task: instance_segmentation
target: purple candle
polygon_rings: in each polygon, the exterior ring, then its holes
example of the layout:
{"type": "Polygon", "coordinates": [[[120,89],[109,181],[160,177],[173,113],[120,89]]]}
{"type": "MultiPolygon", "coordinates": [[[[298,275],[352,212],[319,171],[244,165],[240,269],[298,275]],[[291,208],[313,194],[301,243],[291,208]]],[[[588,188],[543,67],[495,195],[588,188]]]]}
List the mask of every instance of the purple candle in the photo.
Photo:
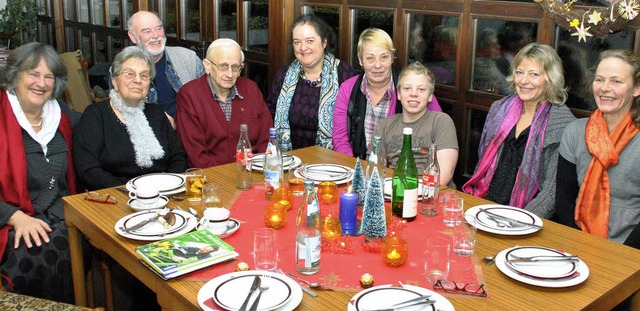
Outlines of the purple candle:
{"type": "Polygon", "coordinates": [[[357,216],[357,211],[358,195],[352,192],[352,188],[350,186],[348,192],[340,194],[340,205],[339,216],[342,228],[342,235],[357,235],[357,226],[356,222],[357,216]]]}

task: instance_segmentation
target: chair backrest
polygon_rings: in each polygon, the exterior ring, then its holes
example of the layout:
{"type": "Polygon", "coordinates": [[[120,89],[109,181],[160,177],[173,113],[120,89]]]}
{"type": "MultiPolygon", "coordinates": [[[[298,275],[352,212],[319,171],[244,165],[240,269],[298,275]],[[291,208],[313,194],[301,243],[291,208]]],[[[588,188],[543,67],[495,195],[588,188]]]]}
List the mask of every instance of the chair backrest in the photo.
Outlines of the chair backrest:
{"type": "Polygon", "coordinates": [[[94,101],[92,90],[90,86],[87,72],[88,62],[82,58],[82,52],[79,50],[72,52],[66,52],[59,55],[67,68],[68,74],[68,86],[62,95],[62,99],[71,107],[75,110],[81,112],[94,101]],[[83,61],[85,69],[83,68],[83,61]]]}

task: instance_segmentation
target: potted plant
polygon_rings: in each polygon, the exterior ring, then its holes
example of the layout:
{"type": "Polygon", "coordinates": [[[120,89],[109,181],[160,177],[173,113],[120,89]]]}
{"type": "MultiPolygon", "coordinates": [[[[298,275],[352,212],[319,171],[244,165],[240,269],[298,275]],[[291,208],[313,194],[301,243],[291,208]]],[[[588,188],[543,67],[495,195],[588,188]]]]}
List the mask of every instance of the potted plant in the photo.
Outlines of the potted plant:
{"type": "Polygon", "coordinates": [[[36,22],[38,13],[41,11],[41,7],[36,0],[7,0],[5,8],[0,11],[0,32],[9,33],[13,34],[12,41],[17,42],[21,45],[25,42],[35,40],[36,36],[37,26],[36,22]]]}

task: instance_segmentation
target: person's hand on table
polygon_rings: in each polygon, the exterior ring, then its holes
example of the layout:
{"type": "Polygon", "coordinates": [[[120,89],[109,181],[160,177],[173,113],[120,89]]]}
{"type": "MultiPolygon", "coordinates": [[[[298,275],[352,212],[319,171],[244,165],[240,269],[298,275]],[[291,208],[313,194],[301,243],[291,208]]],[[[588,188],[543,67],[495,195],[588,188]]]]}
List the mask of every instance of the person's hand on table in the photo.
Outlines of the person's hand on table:
{"type": "Polygon", "coordinates": [[[21,211],[18,211],[12,215],[6,224],[13,226],[15,231],[14,248],[18,248],[20,243],[20,239],[23,239],[27,247],[30,248],[33,246],[32,239],[37,247],[42,246],[42,241],[49,244],[49,238],[47,233],[52,231],[48,224],[37,218],[29,216],[21,211]]]}

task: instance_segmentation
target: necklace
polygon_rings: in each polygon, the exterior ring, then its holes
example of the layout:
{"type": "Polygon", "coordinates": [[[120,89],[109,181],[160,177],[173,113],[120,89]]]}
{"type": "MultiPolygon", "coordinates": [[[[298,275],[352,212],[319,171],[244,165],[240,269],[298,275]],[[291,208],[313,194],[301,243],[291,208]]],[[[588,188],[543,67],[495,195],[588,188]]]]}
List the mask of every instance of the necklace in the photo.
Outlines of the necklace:
{"type": "Polygon", "coordinates": [[[41,127],[41,126],[43,122],[43,118],[41,116],[40,121],[40,122],[36,124],[34,124],[30,122],[29,122],[32,127],[41,127]]]}
{"type": "Polygon", "coordinates": [[[313,81],[309,80],[306,76],[304,72],[304,70],[301,66],[300,71],[300,77],[304,80],[306,85],[312,87],[317,87],[321,85],[322,80],[322,76],[320,75],[317,80],[313,81]]]}

